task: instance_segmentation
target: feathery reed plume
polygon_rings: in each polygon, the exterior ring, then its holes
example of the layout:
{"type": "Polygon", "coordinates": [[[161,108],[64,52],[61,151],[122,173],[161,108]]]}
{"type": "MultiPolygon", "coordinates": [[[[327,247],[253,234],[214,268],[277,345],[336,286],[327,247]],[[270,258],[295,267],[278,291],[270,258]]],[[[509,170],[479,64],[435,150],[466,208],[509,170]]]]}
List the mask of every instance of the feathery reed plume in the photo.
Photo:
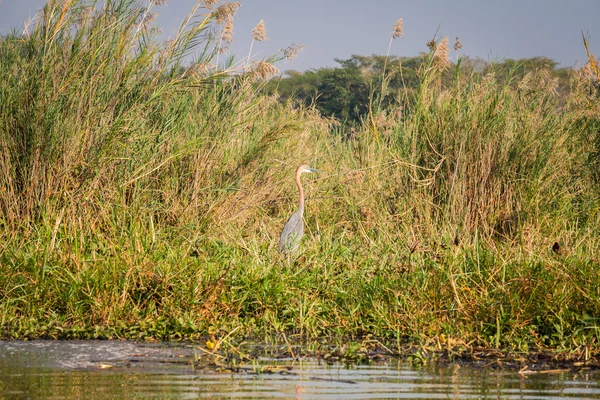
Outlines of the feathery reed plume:
{"type": "MultiPolygon", "coordinates": [[[[222,31],[217,50],[218,50],[216,61],[217,66],[219,62],[219,55],[227,51],[227,46],[223,46],[223,42],[229,44],[233,42],[233,18],[239,7],[241,6],[239,2],[231,2],[220,5],[216,10],[212,11],[217,24],[225,24],[225,25],[222,31]]],[[[205,0],[205,4],[207,8],[212,10],[212,6],[218,2],[205,0]]]]}
{"type": "Polygon", "coordinates": [[[266,34],[266,30],[265,26],[264,21],[262,18],[260,21],[252,31],[252,34],[253,40],[258,41],[264,41],[268,40],[268,38],[266,34]]]}
{"type": "Polygon", "coordinates": [[[145,29],[155,21],[158,15],[157,13],[153,13],[149,12],[145,14],[141,22],[141,26],[145,29]]]}
{"type": "Polygon", "coordinates": [[[283,55],[286,61],[290,61],[296,58],[300,52],[304,50],[306,46],[302,44],[293,44],[283,50],[283,55]]]}
{"type": "Polygon", "coordinates": [[[531,71],[526,74],[518,84],[517,86],[519,90],[526,91],[530,91],[531,89],[532,73],[531,71]]]}
{"type": "Polygon", "coordinates": [[[449,59],[448,38],[446,37],[435,47],[435,51],[433,57],[433,65],[441,72],[449,68],[451,64],[449,59]]]}
{"type": "Polygon", "coordinates": [[[234,16],[240,6],[241,6],[239,2],[232,2],[226,3],[220,6],[214,11],[214,15],[217,23],[221,24],[225,23],[234,16]]]}
{"type": "Polygon", "coordinates": [[[256,80],[266,80],[275,75],[279,73],[279,70],[272,64],[262,61],[253,64],[253,67],[250,73],[251,77],[256,80]]]}
{"type": "Polygon", "coordinates": [[[152,7],[160,7],[166,5],[166,0],[148,0],[148,6],[141,15],[141,19],[137,26],[135,34],[132,36],[137,37],[140,31],[148,31],[156,33],[162,33],[162,30],[158,27],[151,28],[152,23],[156,20],[158,13],[151,12],[152,7]]]}
{"type": "Polygon", "coordinates": [[[218,4],[219,0],[204,0],[204,3],[207,9],[212,10],[215,5],[218,4]]]}
{"type": "Polygon", "coordinates": [[[596,77],[596,72],[594,71],[598,71],[598,64],[599,66],[597,59],[592,55],[580,70],[580,74],[582,78],[586,79],[590,79],[596,77]]]}
{"type": "Polygon", "coordinates": [[[194,76],[199,79],[203,79],[210,76],[214,74],[216,70],[216,66],[214,64],[207,62],[203,62],[205,63],[198,63],[193,66],[192,71],[191,71],[194,76]]]}
{"type": "MultiPolygon", "coordinates": [[[[395,38],[400,38],[404,35],[403,28],[403,19],[401,18],[396,21],[396,22],[393,28],[391,37],[390,38],[382,72],[382,78],[381,89],[380,104],[381,106],[381,100],[385,96],[387,91],[386,86],[386,79],[385,75],[390,52],[391,48],[392,42],[395,38]]],[[[372,102],[370,102],[369,107],[369,112],[370,120],[372,124],[372,128],[376,139],[378,139],[377,125],[373,117],[372,102]]]]}
{"type": "Polygon", "coordinates": [[[403,29],[403,19],[401,18],[397,20],[395,25],[393,29],[392,38],[392,39],[399,38],[403,37],[404,34],[403,29]]]}
{"type": "Polygon", "coordinates": [[[168,40],[164,42],[164,44],[162,50],[158,53],[157,62],[159,66],[164,64],[164,63],[169,57],[175,44],[173,40],[168,40]]]}
{"type": "Polygon", "coordinates": [[[222,36],[221,40],[226,43],[231,44],[229,43],[233,43],[233,20],[231,17],[226,23],[223,29],[222,36]]]}
{"type": "Polygon", "coordinates": [[[265,26],[264,21],[262,18],[260,21],[252,31],[252,40],[247,59],[247,64],[249,64],[252,50],[254,42],[257,41],[265,41],[269,39],[266,35],[266,30],[265,26]]]}
{"type": "Polygon", "coordinates": [[[587,39],[583,32],[582,33],[583,42],[588,60],[582,69],[585,68],[589,71],[589,75],[594,75],[597,79],[600,83],[600,71],[598,62],[595,56],[590,52],[589,48],[589,44],[590,38],[588,33],[587,39]]]}
{"type": "Polygon", "coordinates": [[[545,67],[527,73],[517,85],[518,89],[526,93],[542,93],[554,96],[558,96],[558,88],[559,84],[558,77],[554,77],[549,68],[545,67]]]}
{"type": "Polygon", "coordinates": [[[382,93],[384,90],[385,73],[386,71],[387,63],[389,56],[393,39],[403,37],[404,34],[403,29],[403,19],[401,18],[396,21],[396,22],[393,28],[392,34],[390,38],[386,55],[384,62],[384,65],[382,75],[382,93]]]}
{"type": "Polygon", "coordinates": [[[28,20],[24,21],[23,26],[23,35],[29,37],[30,31],[30,27],[35,25],[36,24],[38,19],[39,19],[39,14],[35,14],[35,16],[34,16],[28,20]]]}

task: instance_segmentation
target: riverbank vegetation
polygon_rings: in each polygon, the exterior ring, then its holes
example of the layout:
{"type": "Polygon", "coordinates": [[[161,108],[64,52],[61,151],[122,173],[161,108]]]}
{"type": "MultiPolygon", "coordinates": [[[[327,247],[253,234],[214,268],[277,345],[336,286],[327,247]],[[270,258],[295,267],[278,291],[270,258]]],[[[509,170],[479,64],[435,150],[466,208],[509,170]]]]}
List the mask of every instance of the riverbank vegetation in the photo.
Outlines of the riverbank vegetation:
{"type": "Polygon", "coordinates": [[[400,345],[416,343],[464,344],[527,351],[549,348],[591,354],[600,350],[600,108],[597,64],[592,56],[582,68],[556,73],[554,64],[477,71],[459,61],[451,63],[448,40],[440,39],[408,72],[400,59],[388,59],[387,71],[361,97],[351,124],[289,97],[284,102],[264,80],[277,72],[276,63],[297,47],[259,62],[235,63],[222,54],[237,4],[204,0],[193,12],[174,41],[164,44],[156,41],[151,8],[132,1],[116,0],[95,9],[88,3],[51,1],[26,32],[0,38],[0,337],[5,338],[122,338],[153,339],[246,338],[300,342],[372,337],[400,345]],[[284,259],[276,251],[279,231],[296,205],[295,167],[306,163],[325,172],[318,177],[303,177],[307,196],[305,236],[299,253],[284,259]],[[189,53],[197,60],[190,68],[182,64],[189,53]],[[402,75],[417,79],[402,87],[402,75]]]}

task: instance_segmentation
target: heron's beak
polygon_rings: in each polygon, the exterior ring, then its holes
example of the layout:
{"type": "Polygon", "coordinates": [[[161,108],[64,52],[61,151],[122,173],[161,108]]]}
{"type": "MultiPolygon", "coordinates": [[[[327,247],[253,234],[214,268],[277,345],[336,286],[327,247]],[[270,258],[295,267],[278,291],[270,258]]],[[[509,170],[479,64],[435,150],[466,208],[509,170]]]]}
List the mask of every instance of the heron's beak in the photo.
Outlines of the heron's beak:
{"type": "Polygon", "coordinates": [[[309,168],[310,172],[318,173],[322,173],[323,171],[317,169],[311,168],[309,168]]]}

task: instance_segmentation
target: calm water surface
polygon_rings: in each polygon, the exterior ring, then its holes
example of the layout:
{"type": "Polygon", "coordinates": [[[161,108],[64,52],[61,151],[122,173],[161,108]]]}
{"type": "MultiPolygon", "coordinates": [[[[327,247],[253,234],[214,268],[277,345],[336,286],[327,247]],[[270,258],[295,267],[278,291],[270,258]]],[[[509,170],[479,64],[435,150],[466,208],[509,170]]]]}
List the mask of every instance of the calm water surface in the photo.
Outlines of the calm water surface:
{"type": "Polygon", "coordinates": [[[433,398],[572,399],[600,399],[600,373],[588,371],[526,375],[519,375],[517,371],[470,367],[464,364],[416,369],[404,362],[397,361],[347,368],[342,365],[329,365],[312,360],[297,362],[264,358],[255,363],[243,365],[239,372],[219,371],[214,368],[193,368],[189,362],[197,350],[192,345],[145,344],[123,341],[33,341],[29,342],[0,341],[0,398],[23,399],[50,398],[54,399],[171,398],[299,398],[304,399],[433,398]],[[272,368],[272,373],[256,373],[260,367],[272,368]]]}

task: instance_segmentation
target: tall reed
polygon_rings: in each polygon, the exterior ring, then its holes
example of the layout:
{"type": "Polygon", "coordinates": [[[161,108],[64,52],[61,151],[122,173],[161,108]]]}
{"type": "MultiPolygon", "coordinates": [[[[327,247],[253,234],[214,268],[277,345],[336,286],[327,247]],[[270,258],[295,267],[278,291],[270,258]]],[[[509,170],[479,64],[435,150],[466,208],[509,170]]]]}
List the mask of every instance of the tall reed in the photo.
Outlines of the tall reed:
{"type": "Polygon", "coordinates": [[[286,51],[257,63],[252,71],[218,69],[215,64],[221,41],[220,5],[200,3],[172,43],[157,45],[146,5],[124,0],[107,2],[90,14],[87,2],[48,2],[34,28],[24,35],[13,34],[0,39],[0,311],[1,337],[195,338],[234,330],[241,337],[287,337],[298,341],[369,335],[424,344],[457,337],[454,343],[519,348],[597,349],[597,315],[600,311],[599,241],[600,207],[591,161],[595,150],[591,136],[598,120],[598,99],[589,81],[574,72],[572,90],[561,103],[551,73],[537,69],[522,77],[498,78],[493,71],[481,76],[458,68],[449,87],[440,81],[444,69],[457,67],[448,63],[447,40],[429,53],[420,73],[420,87],[402,94],[403,103],[372,115],[382,135],[375,141],[370,120],[350,141],[329,134],[334,121],[323,119],[313,110],[262,95],[260,80],[275,72],[273,61],[286,56],[286,51]],[[306,179],[306,234],[301,246],[303,259],[283,261],[276,252],[277,235],[295,203],[294,168],[305,162],[327,172],[317,179],[306,179]],[[198,63],[184,68],[183,59],[195,50],[198,63]]]}

